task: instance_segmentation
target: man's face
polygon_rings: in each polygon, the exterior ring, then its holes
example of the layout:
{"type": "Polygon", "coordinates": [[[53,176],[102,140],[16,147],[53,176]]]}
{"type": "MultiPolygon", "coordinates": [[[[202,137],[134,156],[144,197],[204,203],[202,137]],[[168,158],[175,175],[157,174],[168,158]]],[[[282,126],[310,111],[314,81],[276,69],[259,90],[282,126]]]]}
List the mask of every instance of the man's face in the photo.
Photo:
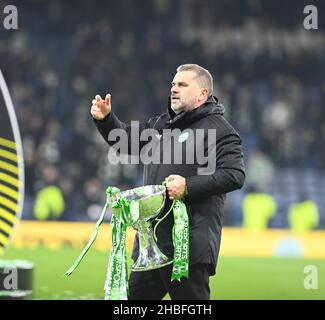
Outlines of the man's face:
{"type": "Polygon", "coordinates": [[[192,71],[182,71],[176,73],[172,82],[171,93],[171,106],[172,110],[176,113],[183,111],[190,111],[202,104],[202,87],[201,89],[197,80],[195,80],[196,73],[192,71]]]}

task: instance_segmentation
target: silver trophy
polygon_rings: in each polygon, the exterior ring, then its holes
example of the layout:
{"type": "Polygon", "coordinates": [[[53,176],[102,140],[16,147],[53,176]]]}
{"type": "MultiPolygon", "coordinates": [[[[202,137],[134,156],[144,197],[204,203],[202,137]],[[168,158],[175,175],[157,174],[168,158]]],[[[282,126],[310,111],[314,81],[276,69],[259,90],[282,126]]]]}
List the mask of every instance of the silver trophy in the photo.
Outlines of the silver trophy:
{"type": "MultiPolygon", "coordinates": [[[[139,210],[135,210],[136,214],[132,213],[128,218],[127,224],[133,227],[138,232],[139,238],[139,255],[137,260],[131,267],[131,271],[144,271],[156,269],[170,264],[174,261],[170,259],[160,251],[154,238],[152,227],[152,221],[157,218],[158,218],[164,205],[166,196],[166,188],[162,185],[149,185],[132,189],[112,195],[111,200],[116,201],[119,197],[123,198],[129,202],[137,203],[139,210]]],[[[119,218],[119,210],[112,208],[112,213],[119,218]]]]}

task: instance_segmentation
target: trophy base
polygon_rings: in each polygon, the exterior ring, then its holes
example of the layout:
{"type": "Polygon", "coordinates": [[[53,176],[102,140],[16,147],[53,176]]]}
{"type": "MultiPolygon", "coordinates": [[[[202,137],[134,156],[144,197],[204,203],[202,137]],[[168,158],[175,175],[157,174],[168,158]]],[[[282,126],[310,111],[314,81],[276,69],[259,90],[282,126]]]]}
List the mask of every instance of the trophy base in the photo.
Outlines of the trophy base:
{"type": "Polygon", "coordinates": [[[146,228],[143,228],[139,234],[139,255],[136,261],[131,267],[131,271],[137,272],[153,270],[156,269],[161,268],[170,264],[173,263],[173,260],[169,258],[164,254],[162,253],[154,239],[151,228],[147,226],[150,223],[146,222],[146,228]]]}
{"type": "Polygon", "coordinates": [[[173,260],[169,260],[164,263],[157,265],[148,265],[144,266],[138,265],[135,263],[131,266],[131,271],[136,272],[148,271],[161,268],[171,264],[173,263],[173,260]]]}

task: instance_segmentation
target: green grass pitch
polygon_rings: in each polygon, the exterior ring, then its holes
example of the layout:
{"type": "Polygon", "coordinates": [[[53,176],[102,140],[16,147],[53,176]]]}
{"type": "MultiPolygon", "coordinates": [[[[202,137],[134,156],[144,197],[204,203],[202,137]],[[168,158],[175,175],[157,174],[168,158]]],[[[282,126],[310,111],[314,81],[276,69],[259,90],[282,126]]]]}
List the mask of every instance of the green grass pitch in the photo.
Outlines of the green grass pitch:
{"type": "MultiPolygon", "coordinates": [[[[210,278],[211,296],[212,300],[245,299],[325,299],[325,260],[320,260],[297,258],[263,258],[241,257],[226,257],[220,256],[217,270],[217,275],[210,278]],[[317,267],[317,283],[318,289],[304,289],[305,274],[304,269],[308,264],[317,267]]],[[[107,269],[108,253],[90,250],[76,271],[68,278],[63,277],[64,272],[70,267],[81,250],[70,248],[63,248],[59,250],[51,250],[41,247],[33,249],[22,249],[10,248],[2,258],[7,259],[25,259],[35,263],[34,294],[34,299],[53,299],[57,300],[80,299],[103,299],[104,295],[103,288],[107,269]]],[[[129,267],[131,262],[129,257],[129,267]]]]}

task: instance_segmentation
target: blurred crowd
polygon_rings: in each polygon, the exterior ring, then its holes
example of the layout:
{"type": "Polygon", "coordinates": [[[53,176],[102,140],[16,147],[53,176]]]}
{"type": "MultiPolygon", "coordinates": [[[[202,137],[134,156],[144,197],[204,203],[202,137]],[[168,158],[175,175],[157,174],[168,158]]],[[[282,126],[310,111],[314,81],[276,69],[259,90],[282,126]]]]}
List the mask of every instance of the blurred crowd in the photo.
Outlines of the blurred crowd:
{"type": "Polygon", "coordinates": [[[325,170],[325,154],[321,151],[325,141],[325,43],[324,30],[304,31],[302,23],[304,18],[302,1],[297,1],[293,10],[291,1],[284,1],[280,9],[270,1],[185,1],[158,0],[137,2],[129,0],[118,1],[44,1],[30,0],[16,3],[19,13],[19,30],[0,33],[0,65],[11,91],[22,135],[26,169],[26,197],[24,215],[26,219],[33,217],[36,196],[45,186],[56,185],[61,191],[66,204],[60,218],[67,220],[88,220],[97,218],[105,199],[105,186],[112,185],[125,189],[142,184],[142,167],[133,165],[113,166],[107,162],[107,147],[95,129],[89,111],[93,97],[111,92],[113,109],[125,121],[144,120],[165,111],[170,90],[170,83],[178,65],[185,63],[197,63],[209,69],[215,78],[215,94],[226,107],[226,116],[242,136],[248,173],[247,184],[262,184],[265,192],[273,171],[279,168],[308,168],[318,170],[325,170]],[[232,38],[220,40],[222,34],[232,34],[232,38]],[[282,32],[289,41],[283,41],[282,32]],[[269,40],[264,43],[265,33],[269,40]]]}

